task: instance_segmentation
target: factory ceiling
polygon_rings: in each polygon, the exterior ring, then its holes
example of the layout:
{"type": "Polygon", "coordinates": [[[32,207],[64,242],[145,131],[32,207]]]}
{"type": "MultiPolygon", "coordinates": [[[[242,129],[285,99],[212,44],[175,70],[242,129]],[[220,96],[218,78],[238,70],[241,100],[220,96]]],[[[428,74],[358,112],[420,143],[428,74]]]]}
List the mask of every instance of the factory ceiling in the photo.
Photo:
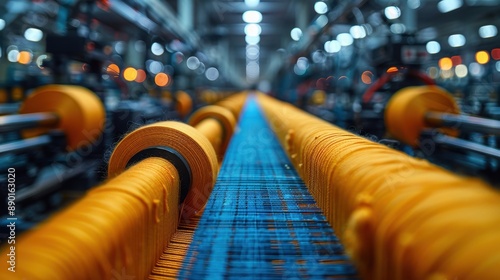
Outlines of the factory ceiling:
{"type": "MultiPolygon", "coordinates": [[[[433,40],[439,43],[440,52],[435,54],[435,58],[447,54],[459,54],[465,50],[488,46],[497,47],[500,42],[496,27],[500,25],[500,0],[344,0],[317,1],[292,0],[97,0],[99,9],[92,10],[93,17],[106,25],[111,32],[118,30],[131,34],[119,39],[126,40],[136,37],[135,30],[143,30],[142,39],[152,42],[158,38],[167,45],[173,42],[183,42],[177,49],[193,55],[205,57],[222,72],[222,76],[239,86],[248,86],[264,80],[271,80],[282,67],[292,67],[300,56],[310,56],[314,50],[324,51],[325,42],[336,39],[339,33],[350,33],[352,25],[361,26],[366,34],[352,44],[361,48],[367,53],[384,43],[387,37],[407,33],[416,34],[416,41],[423,44],[433,40]],[[482,35],[479,28],[493,25],[494,36],[482,35]],[[452,38],[459,41],[465,39],[465,43],[452,48],[451,35],[464,35],[452,38]],[[386,7],[397,7],[392,13],[386,7]]],[[[46,29],[62,32],[58,20],[62,15],[53,11],[68,9],[68,17],[74,16],[85,20],[85,3],[90,1],[70,0],[18,0],[0,2],[0,12],[6,25],[17,25],[17,29],[9,28],[10,32],[19,31],[20,35],[31,25],[39,25],[47,19],[40,15],[47,15],[57,21],[46,29]],[[51,7],[60,8],[51,11],[51,7]]],[[[109,36],[109,40],[117,39],[109,36]]]]}

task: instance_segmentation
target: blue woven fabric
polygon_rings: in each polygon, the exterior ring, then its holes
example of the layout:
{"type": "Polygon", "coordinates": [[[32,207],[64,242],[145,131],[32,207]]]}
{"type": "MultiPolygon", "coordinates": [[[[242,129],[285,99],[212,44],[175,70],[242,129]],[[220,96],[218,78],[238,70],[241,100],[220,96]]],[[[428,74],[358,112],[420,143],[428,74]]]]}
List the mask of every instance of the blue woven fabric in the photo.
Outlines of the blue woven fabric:
{"type": "Polygon", "coordinates": [[[342,247],[326,219],[289,161],[273,133],[268,126],[254,98],[250,97],[242,113],[238,130],[233,137],[225,157],[217,182],[204,211],[179,275],[179,279],[294,279],[313,278],[317,279],[332,278],[339,279],[356,277],[354,268],[345,255],[342,247]]]}

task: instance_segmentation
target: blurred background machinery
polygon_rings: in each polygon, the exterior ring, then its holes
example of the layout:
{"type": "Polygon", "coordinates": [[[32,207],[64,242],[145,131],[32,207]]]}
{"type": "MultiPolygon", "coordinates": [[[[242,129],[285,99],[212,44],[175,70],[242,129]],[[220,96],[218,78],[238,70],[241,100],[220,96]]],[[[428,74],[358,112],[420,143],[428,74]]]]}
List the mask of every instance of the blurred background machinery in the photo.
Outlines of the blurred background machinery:
{"type": "MultiPolygon", "coordinates": [[[[251,159],[269,156],[269,170],[282,165],[298,172],[282,170],[273,173],[276,178],[294,178],[305,182],[303,198],[315,200],[325,215],[295,217],[299,219],[318,219],[333,224],[337,234],[346,228],[335,221],[331,203],[320,198],[331,194],[312,188],[318,181],[307,181],[293,147],[297,126],[281,132],[272,121],[286,121],[269,107],[283,108],[279,104],[237,94],[243,91],[264,93],[293,106],[339,128],[417,159],[423,159],[459,175],[479,178],[495,188],[500,184],[500,82],[500,1],[491,0],[209,0],[6,0],[0,3],[0,177],[5,178],[10,168],[16,169],[16,232],[20,234],[47,220],[50,216],[82,199],[89,189],[122,172],[130,164],[122,158],[118,167],[112,164],[120,145],[130,145],[119,154],[143,147],[142,159],[160,154],[182,163],[175,151],[144,147],[129,139],[153,127],[159,131],[179,129],[187,134],[196,132],[157,124],[169,121],[188,123],[209,141],[200,150],[214,149],[218,166],[211,158],[212,175],[220,171],[221,184],[214,186],[219,199],[231,200],[231,190],[224,190],[224,184],[240,184],[232,180],[231,169],[223,166],[224,158],[233,169],[250,170],[256,167],[235,155],[242,151],[251,159]],[[265,120],[257,113],[262,108],[291,162],[281,163],[282,152],[262,152],[238,133],[249,128],[257,132],[244,134],[246,138],[256,137],[261,145],[279,146],[267,142],[268,134],[259,132],[265,120]],[[246,147],[232,148],[224,155],[232,133],[246,147]]],[[[180,214],[190,218],[204,208],[191,201],[207,201],[214,182],[207,179],[209,186],[200,186],[201,198],[184,190],[189,202],[178,201],[181,209],[167,218],[170,223],[180,214]]],[[[168,265],[156,269],[166,275],[192,277],[211,276],[199,268],[177,272],[163,271],[170,265],[181,267],[182,261],[165,255],[168,265]]],[[[175,225],[161,230],[166,235],[157,246],[164,247],[176,234],[176,226],[193,229],[196,225],[181,219],[175,225]]],[[[350,254],[365,278],[367,260],[357,251],[350,254]]],[[[1,206],[1,239],[7,236],[8,208],[1,206]]],[[[340,249],[342,272],[353,277],[356,272],[340,249]]],[[[209,199],[207,214],[231,204],[209,199]]],[[[195,182],[198,174],[191,174],[192,166],[179,173],[179,184],[188,177],[195,182]]],[[[305,243],[326,242],[336,252],[336,239],[305,241],[296,241],[311,250],[305,243]]],[[[255,171],[255,177],[269,183],[274,175],[255,171]]],[[[143,276],[153,267],[145,263],[133,273],[143,276]]],[[[243,171],[233,173],[251,181],[253,177],[243,171]]],[[[0,188],[0,197],[7,198],[10,192],[8,188],[0,188]]],[[[184,253],[194,261],[196,254],[185,249],[184,253]]],[[[291,199],[281,211],[286,212],[295,200],[291,199]]],[[[206,228],[209,223],[205,218],[196,217],[206,228]]],[[[196,252],[209,252],[201,246],[196,252]]],[[[153,259],[161,256],[155,251],[153,259]]]]}

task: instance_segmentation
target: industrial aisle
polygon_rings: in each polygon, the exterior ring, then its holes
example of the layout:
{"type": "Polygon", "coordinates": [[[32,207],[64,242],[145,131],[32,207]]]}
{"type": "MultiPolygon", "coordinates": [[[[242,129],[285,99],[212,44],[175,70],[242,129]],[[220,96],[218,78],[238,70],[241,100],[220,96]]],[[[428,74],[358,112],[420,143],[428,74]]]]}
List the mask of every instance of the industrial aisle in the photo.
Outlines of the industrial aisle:
{"type": "Polygon", "coordinates": [[[223,162],[217,183],[208,201],[179,275],[179,279],[213,279],[228,278],[232,279],[253,278],[279,279],[326,278],[355,278],[355,272],[334,232],[293,167],[265,120],[253,95],[248,101],[240,117],[239,130],[233,137],[223,162]]]}

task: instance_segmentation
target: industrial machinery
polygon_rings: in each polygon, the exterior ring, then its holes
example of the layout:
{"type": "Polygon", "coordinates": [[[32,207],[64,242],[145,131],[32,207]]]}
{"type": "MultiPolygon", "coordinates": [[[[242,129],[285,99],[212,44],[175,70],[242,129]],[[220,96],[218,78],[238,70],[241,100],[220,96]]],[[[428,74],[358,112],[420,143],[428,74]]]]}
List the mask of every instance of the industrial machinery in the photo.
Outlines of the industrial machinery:
{"type": "Polygon", "coordinates": [[[498,35],[500,4],[489,0],[397,0],[319,0],[314,2],[289,0],[7,0],[0,4],[0,264],[0,279],[340,279],[499,279],[500,254],[500,40],[498,35]]]}

